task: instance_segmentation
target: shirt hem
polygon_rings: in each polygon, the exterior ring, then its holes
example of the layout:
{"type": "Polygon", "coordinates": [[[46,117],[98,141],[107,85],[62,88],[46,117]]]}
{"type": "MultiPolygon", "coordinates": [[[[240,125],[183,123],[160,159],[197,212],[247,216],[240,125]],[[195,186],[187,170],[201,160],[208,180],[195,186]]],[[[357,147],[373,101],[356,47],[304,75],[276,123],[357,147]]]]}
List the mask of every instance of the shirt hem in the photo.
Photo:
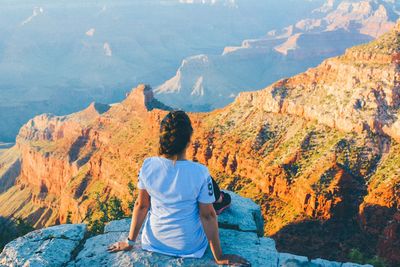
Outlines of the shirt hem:
{"type": "Polygon", "coordinates": [[[204,246],[206,247],[200,249],[194,253],[188,254],[182,254],[170,253],[163,251],[159,250],[155,248],[150,245],[147,245],[142,243],[142,249],[148,251],[152,252],[156,252],[162,254],[175,257],[186,258],[202,258],[207,248],[207,246],[204,246]]]}

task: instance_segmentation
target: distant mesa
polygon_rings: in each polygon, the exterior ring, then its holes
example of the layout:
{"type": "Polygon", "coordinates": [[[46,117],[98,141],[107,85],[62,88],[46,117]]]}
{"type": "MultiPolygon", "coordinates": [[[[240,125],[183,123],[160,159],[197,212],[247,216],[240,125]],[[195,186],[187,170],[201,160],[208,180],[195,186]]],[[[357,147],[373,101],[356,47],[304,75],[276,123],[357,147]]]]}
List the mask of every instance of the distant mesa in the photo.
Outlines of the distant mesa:
{"type": "Polygon", "coordinates": [[[295,50],[299,47],[297,43],[298,40],[301,35],[300,33],[294,35],[289,37],[286,42],[280,45],[275,47],[274,49],[278,52],[286,56],[287,56],[290,50],[295,50]]]}
{"type": "Polygon", "coordinates": [[[154,109],[168,110],[172,110],[172,108],[164,104],[158,100],[154,96],[153,90],[150,85],[143,84],[139,84],[136,88],[132,89],[130,93],[127,94],[127,97],[121,104],[125,105],[137,110],[143,110],[150,111],[154,109]]]}

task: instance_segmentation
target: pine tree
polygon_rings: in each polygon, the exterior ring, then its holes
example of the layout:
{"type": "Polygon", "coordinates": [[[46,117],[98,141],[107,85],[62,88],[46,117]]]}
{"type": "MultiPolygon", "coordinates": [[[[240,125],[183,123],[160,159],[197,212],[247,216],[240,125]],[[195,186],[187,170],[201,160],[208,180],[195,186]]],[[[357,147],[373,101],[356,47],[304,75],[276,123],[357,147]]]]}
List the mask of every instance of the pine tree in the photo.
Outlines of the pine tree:
{"type": "Polygon", "coordinates": [[[66,224],[72,224],[72,218],[71,220],[72,213],[73,212],[69,211],[68,210],[66,220],[66,224]]]}
{"type": "Polygon", "coordinates": [[[96,235],[104,233],[104,229],[105,225],[104,223],[97,219],[96,220],[90,221],[89,222],[88,227],[91,234],[96,235]]]}
{"type": "Polygon", "coordinates": [[[100,234],[104,232],[104,228],[106,223],[113,220],[117,220],[121,219],[125,217],[122,207],[122,201],[114,195],[107,201],[102,200],[98,192],[95,195],[95,205],[93,209],[89,209],[86,215],[89,231],[93,234],[100,234]]]}
{"type": "Polygon", "coordinates": [[[129,210],[133,210],[136,198],[135,196],[135,192],[136,188],[134,183],[132,182],[134,181],[130,181],[128,184],[128,188],[130,195],[132,199],[133,200],[128,200],[128,206],[129,210]]]}
{"type": "Polygon", "coordinates": [[[34,230],[34,227],[25,220],[21,218],[17,218],[15,221],[15,225],[17,230],[18,235],[21,236],[34,230]]]}
{"type": "Polygon", "coordinates": [[[24,219],[20,218],[11,219],[0,217],[0,252],[1,252],[3,248],[7,243],[16,238],[24,235],[34,230],[34,227],[24,219]]]}
{"type": "Polygon", "coordinates": [[[107,204],[108,208],[109,221],[110,220],[118,220],[124,218],[124,213],[122,209],[121,200],[118,198],[114,196],[113,197],[112,196],[107,204]]]}
{"type": "Polygon", "coordinates": [[[99,210],[100,214],[100,219],[98,220],[104,224],[108,222],[109,221],[108,206],[106,202],[101,200],[99,193],[96,193],[96,201],[97,209],[99,210]]]}

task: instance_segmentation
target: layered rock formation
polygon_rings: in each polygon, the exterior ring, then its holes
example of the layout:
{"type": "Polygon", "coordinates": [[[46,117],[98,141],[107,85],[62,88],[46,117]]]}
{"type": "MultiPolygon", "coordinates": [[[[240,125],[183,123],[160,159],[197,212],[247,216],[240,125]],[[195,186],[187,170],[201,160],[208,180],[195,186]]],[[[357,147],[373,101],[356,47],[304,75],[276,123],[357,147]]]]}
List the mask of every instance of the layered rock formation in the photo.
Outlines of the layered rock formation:
{"type": "MultiPolygon", "coordinates": [[[[89,236],[85,225],[79,224],[66,224],[43,229],[32,232],[9,243],[0,255],[0,266],[105,266],[216,266],[209,248],[201,259],[186,259],[166,256],[161,254],[143,251],[140,245],[140,237],[133,251],[110,254],[106,248],[112,243],[126,239],[129,231],[131,220],[125,219],[108,223],[103,234],[95,236],[89,236]]],[[[277,266],[350,267],[356,267],[361,265],[350,263],[331,262],[321,259],[310,260],[305,257],[284,253],[280,253],[276,250],[274,240],[264,237],[260,237],[256,234],[262,230],[262,220],[260,207],[250,200],[232,193],[232,207],[219,216],[221,244],[225,253],[239,254],[248,259],[254,266],[273,267],[277,266]]]]}
{"type": "Polygon", "coordinates": [[[380,36],[391,29],[399,15],[400,5],[396,1],[378,0],[365,0],[359,1],[343,0],[341,1],[327,1],[322,7],[315,10],[305,18],[280,30],[269,31],[266,35],[256,39],[244,40],[240,46],[232,46],[226,47],[221,55],[212,54],[192,56],[184,59],[175,76],[155,88],[158,98],[171,106],[193,111],[207,111],[224,106],[232,102],[239,92],[248,91],[258,89],[279,79],[291,76],[315,66],[324,59],[342,54],[346,48],[369,41],[380,36]]]}
{"type": "MultiPolygon", "coordinates": [[[[356,247],[369,257],[379,255],[394,265],[399,263],[400,248],[399,243],[400,168],[399,119],[399,79],[400,24],[394,30],[369,44],[350,49],[342,56],[325,61],[318,67],[291,78],[282,80],[260,91],[240,94],[233,103],[226,107],[209,113],[190,113],[195,132],[188,153],[189,158],[207,165],[221,186],[252,198],[260,204],[265,222],[264,232],[275,239],[279,250],[312,257],[320,257],[340,261],[347,261],[349,252],[356,247]]],[[[92,107],[82,112],[65,117],[41,116],[34,119],[21,129],[15,149],[19,152],[20,172],[15,182],[10,182],[0,197],[0,216],[23,216],[39,227],[65,222],[68,212],[72,212],[72,220],[79,223],[84,221],[87,210],[93,206],[96,192],[107,198],[116,195],[124,200],[130,199],[128,183],[136,180],[138,171],[145,157],[157,154],[159,123],[168,108],[155,99],[149,87],[142,85],[132,91],[123,102],[101,110],[92,107]]],[[[5,164],[0,171],[6,173],[9,165],[5,164]]]]}

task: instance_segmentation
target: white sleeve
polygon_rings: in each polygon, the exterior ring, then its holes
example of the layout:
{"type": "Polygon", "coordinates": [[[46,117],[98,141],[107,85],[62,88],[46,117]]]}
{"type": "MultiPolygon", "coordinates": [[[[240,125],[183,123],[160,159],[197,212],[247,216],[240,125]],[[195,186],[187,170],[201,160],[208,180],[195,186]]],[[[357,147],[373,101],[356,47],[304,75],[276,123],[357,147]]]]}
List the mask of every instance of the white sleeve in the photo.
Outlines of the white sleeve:
{"type": "Polygon", "coordinates": [[[200,191],[198,196],[197,201],[204,204],[210,204],[215,202],[216,201],[214,193],[213,185],[210,174],[209,173],[207,169],[206,175],[203,179],[200,191]]]}

